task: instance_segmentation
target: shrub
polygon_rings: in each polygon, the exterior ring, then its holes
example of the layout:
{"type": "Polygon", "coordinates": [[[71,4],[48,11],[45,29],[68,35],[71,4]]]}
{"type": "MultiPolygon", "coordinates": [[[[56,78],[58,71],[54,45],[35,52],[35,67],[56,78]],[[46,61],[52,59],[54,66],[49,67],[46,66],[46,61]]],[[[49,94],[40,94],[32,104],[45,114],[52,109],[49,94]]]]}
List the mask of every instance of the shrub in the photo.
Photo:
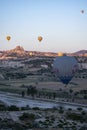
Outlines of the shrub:
{"type": "Polygon", "coordinates": [[[34,107],[31,109],[36,110],[40,110],[40,108],[38,107],[34,107]]]}
{"type": "Polygon", "coordinates": [[[19,111],[19,107],[15,106],[16,105],[12,105],[8,107],[8,111],[19,111]]]}
{"type": "Polygon", "coordinates": [[[21,121],[22,120],[28,120],[26,119],[34,120],[35,119],[35,115],[31,113],[32,114],[27,113],[23,113],[23,115],[19,117],[21,121]]]}
{"type": "Polygon", "coordinates": [[[83,109],[79,107],[76,109],[80,111],[83,109]]]}
{"type": "Polygon", "coordinates": [[[74,113],[68,112],[66,114],[66,118],[69,119],[82,122],[86,122],[87,120],[86,119],[87,117],[77,113],[72,112],[74,113]]]}

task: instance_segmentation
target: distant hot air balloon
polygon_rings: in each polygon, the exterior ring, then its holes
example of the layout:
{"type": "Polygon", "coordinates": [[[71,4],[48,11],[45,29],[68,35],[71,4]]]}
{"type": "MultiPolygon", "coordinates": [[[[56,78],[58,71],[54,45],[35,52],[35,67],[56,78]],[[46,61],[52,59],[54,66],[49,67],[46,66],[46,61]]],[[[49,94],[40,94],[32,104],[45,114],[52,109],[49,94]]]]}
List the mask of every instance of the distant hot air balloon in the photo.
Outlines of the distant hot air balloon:
{"type": "Polygon", "coordinates": [[[28,54],[31,56],[34,54],[31,52],[28,54]]]}
{"type": "Polygon", "coordinates": [[[77,60],[73,57],[67,56],[63,55],[65,56],[60,56],[56,57],[53,63],[53,69],[56,75],[61,81],[63,83],[66,85],[68,84],[75,74],[77,72],[78,68],[78,64],[77,60]]]}
{"type": "Polygon", "coordinates": [[[41,41],[42,41],[43,37],[42,36],[38,36],[38,40],[41,41]]]}
{"type": "Polygon", "coordinates": [[[61,51],[60,53],[59,51],[58,56],[63,56],[64,55],[61,51]]]}
{"type": "Polygon", "coordinates": [[[81,13],[84,13],[84,10],[81,10],[81,13]]]}
{"type": "Polygon", "coordinates": [[[12,37],[8,36],[5,38],[9,41],[11,38],[12,37]]]}

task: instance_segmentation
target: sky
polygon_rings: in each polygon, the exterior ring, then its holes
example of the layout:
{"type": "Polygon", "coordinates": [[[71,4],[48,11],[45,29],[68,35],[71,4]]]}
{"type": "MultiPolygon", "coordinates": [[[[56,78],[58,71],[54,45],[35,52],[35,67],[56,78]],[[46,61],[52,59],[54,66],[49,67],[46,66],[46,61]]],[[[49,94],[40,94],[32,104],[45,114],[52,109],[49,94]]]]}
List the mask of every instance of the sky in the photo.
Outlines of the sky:
{"type": "Polygon", "coordinates": [[[14,48],[19,45],[23,47],[26,50],[30,51],[59,52],[75,52],[81,50],[87,50],[87,0],[0,0],[0,50],[9,50],[14,48]],[[37,38],[37,37],[42,35],[43,39],[40,43],[37,38]],[[6,40],[6,36],[7,36],[10,35],[12,40],[8,41],[6,40]],[[81,13],[81,10],[84,10],[84,13],[81,13]]]}

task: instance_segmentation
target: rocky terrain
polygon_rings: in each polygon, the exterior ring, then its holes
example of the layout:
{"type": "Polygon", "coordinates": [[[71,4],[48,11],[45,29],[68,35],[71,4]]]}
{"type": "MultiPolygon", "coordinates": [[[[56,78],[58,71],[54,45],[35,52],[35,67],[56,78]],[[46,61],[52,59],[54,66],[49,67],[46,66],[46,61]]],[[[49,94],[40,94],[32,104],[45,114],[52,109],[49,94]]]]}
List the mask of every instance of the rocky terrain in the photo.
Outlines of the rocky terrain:
{"type": "MultiPolygon", "coordinates": [[[[31,98],[39,98],[39,100],[48,100],[52,101],[52,100],[56,101],[60,101],[70,103],[80,103],[84,105],[87,105],[87,58],[86,56],[87,52],[85,51],[81,51],[77,53],[68,55],[75,55],[77,59],[80,66],[80,67],[79,71],[65,89],[64,85],[60,82],[60,80],[55,77],[53,72],[52,69],[52,65],[54,58],[59,54],[55,53],[47,52],[25,51],[23,47],[19,46],[17,46],[17,47],[11,50],[5,51],[1,51],[0,54],[0,92],[6,92],[6,94],[10,93],[13,94],[17,94],[21,95],[23,101],[26,97],[31,98]]],[[[87,130],[87,111],[84,111],[81,107],[76,110],[69,108],[67,110],[61,105],[57,108],[46,109],[42,109],[38,107],[34,108],[30,108],[29,106],[23,107],[20,108],[14,105],[9,107],[5,104],[1,102],[0,105],[0,130],[30,130],[28,129],[37,130],[87,130]]],[[[13,103],[16,103],[15,99],[13,103]]],[[[13,102],[12,98],[10,101],[13,102]]]]}
{"type": "MultiPolygon", "coordinates": [[[[28,58],[34,56],[45,56],[48,57],[46,56],[50,57],[53,56],[54,57],[58,55],[58,53],[50,52],[44,52],[32,51],[28,51],[24,50],[24,48],[20,46],[16,46],[15,48],[10,50],[4,51],[0,51],[0,59],[2,60],[9,59],[13,59],[28,58]]],[[[87,50],[83,50],[73,53],[67,53],[67,55],[80,56],[87,56],[87,50]]]]}

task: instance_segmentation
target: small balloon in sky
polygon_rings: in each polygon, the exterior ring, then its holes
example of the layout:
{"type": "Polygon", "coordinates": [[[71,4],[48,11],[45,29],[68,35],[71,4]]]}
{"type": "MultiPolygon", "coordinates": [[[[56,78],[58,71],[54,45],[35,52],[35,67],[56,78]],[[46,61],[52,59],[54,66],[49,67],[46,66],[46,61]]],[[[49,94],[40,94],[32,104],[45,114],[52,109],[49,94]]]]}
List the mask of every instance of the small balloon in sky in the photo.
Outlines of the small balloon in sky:
{"type": "Polygon", "coordinates": [[[82,15],[84,12],[84,10],[81,10],[82,15]]]}
{"type": "Polygon", "coordinates": [[[43,38],[42,36],[38,36],[38,41],[40,41],[41,42],[43,38]]]}
{"type": "Polygon", "coordinates": [[[6,38],[9,42],[11,38],[12,37],[8,36],[6,38]]]}

